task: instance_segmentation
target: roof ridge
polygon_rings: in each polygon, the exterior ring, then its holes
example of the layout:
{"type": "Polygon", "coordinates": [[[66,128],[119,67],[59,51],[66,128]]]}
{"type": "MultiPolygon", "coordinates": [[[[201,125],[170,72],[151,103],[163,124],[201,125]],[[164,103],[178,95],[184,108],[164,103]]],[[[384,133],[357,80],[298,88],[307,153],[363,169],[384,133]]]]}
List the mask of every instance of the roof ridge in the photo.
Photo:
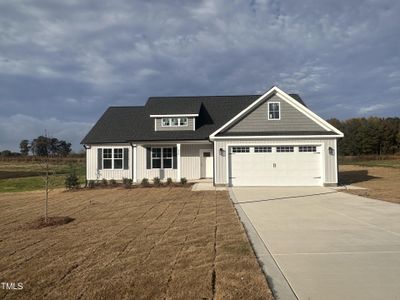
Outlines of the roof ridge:
{"type": "Polygon", "coordinates": [[[254,97],[258,96],[258,97],[263,95],[250,94],[246,94],[248,95],[242,94],[244,95],[211,95],[193,96],[152,96],[147,99],[158,98],[199,98],[216,97],[245,97],[254,96],[254,97]]]}

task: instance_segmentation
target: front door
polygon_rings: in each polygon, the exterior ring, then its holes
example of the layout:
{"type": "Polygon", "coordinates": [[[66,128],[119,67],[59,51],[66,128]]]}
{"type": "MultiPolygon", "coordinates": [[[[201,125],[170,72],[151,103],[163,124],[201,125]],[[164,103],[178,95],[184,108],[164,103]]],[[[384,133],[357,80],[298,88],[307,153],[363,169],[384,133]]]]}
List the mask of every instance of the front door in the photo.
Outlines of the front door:
{"type": "Polygon", "coordinates": [[[201,149],[200,152],[200,162],[201,178],[212,178],[213,176],[213,151],[210,149],[201,149]]]}

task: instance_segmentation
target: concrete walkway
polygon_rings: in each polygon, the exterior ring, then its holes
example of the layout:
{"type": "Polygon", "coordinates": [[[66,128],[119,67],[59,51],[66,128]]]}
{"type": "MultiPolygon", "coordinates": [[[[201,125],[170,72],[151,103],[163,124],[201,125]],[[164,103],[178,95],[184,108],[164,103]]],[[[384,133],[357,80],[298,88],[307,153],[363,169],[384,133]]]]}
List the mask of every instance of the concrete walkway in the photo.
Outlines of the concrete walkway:
{"type": "Polygon", "coordinates": [[[242,220],[247,228],[252,227],[254,231],[250,238],[259,248],[257,255],[265,265],[266,272],[279,299],[290,299],[292,294],[299,299],[355,299],[400,299],[400,205],[377,200],[373,200],[340,192],[327,188],[290,188],[274,187],[272,188],[232,188],[231,193],[237,204],[238,212],[242,211],[242,220]]]}

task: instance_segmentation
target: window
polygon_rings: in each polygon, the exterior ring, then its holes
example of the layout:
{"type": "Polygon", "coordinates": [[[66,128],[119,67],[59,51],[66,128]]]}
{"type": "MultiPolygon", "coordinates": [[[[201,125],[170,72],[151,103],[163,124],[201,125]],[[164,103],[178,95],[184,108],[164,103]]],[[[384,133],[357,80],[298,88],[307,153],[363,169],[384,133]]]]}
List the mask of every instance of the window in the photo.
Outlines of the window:
{"type": "Polygon", "coordinates": [[[106,169],[112,169],[112,149],[110,149],[106,148],[108,149],[103,149],[103,168],[106,169]]]}
{"type": "Polygon", "coordinates": [[[161,168],[161,148],[152,148],[152,168],[161,168]]]}
{"type": "Polygon", "coordinates": [[[163,148],[163,167],[164,169],[168,169],[172,168],[172,161],[173,159],[172,148],[163,148]]]}
{"type": "Polygon", "coordinates": [[[235,153],[246,153],[250,152],[250,148],[248,147],[232,147],[232,152],[235,153]]]}
{"type": "Polygon", "coordinates": [[[294,147],[292,146],[280,146],[276,147],[277,152],[294,152],[294,147]]]}
{"type": "Polygon", "coordinates": [[[269,146],[256,146],[258,147],[254,147],[254,152],[257,153],[268,152],[272,152],[272,148],[269,146]]]}
{"type": "Polygon", "coordinates": [[[170,126],[170,119],[168,118],[163,118],[162,121],[162,126],[165,127],[166,127],[170,126]]]}
{"type": "Polygon", "coordinates": [[[299,146],[299,152],[316,152],[316,146],[299,146]]]}
{"type": "Polygon", "coordinates": [[[268,105],[268,119],[271,120],[279,120],[280,118],[280,103],[278,102],[270,102],[268,105]]]}
{"type": "Polygon", "coordinates": [[[188,126],[188,118],[184,117],[180,117],[182,118],[162,118],[161,123],[162,127],[183,127],[188,126]]]}
{"type": "Polygon", "coordinates": [[[186,118],[181,118],[178,120],[180,120],[179,122],[179,126],[187,126],[188,124],[188,119],[186,118]]]}
{"type": "Polygon", "coordinates": [[[123,153],[122,148],[117,148],[119,149],[114,149],[114,169],[122,169],[123,165],[123,153]]]}
{"type": "Polygon", "coordinates": [[[151,150],[152,164],[152,168],[155,169],[169,169],[173,168],[173,148],[152,148],[151,150]]]}
{"type": "Polygon", "coordinates": [[[114,148],[116,149],[108,148],[104,148],[103,151],[103,169],[122,169],[123,167],[123,149],[121,148],[114,148]]]}

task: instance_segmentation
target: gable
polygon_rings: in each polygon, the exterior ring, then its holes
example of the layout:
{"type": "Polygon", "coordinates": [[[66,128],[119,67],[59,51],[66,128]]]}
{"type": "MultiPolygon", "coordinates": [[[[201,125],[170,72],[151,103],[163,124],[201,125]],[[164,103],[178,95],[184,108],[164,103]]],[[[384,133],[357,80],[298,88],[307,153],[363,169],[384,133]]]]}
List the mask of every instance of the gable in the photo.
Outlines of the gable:
{"type": "Polygon", "coordinates": [[[303,113],[276,94],[275,94],[259,103],[259,105],[245,115],[223,132],[226,133],[249,132],[289,132],[293,132],[297,131],[301,132],[312,131],[322,132],[320,131],[327,131],[303,113]],[[280,103],[280,120],[268,120],[268,103],[275,102],[280,103]]]}

